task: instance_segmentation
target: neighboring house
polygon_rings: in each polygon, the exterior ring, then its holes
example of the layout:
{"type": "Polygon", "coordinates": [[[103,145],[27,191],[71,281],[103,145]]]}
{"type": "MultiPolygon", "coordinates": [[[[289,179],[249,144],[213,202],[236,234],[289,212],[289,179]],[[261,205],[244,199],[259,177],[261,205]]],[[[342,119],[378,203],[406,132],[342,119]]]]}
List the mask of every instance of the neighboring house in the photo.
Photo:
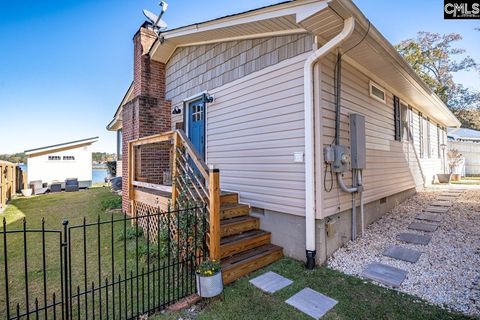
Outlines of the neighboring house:
{"type": "MultiPolygon", "coordinates": [[[[364,203],[364,225],[368,225],[405,198],[434,181],[435,174],[443,172],[446,164],[441,145],[446,143],[446,127],[459,127],[460,122],[416,74],[394,48],[366,18],[350,0],[310,1],[291,1],[162,32],[160,40],[145,23],[134,37],[134,80],[107,129],[123,133],[123,211],[136,215],[135,198],[154,184],[162,191],[163,173],[172,170],[168,151],[159,151],[154,158],[146,153],[132,158],[131,180],[129,185],[129,141],[177,129],[183,129],[188,139],[205,163],[219,169],[221,189],[239,196],[240,202],[249,205],[254,222],[242,221],[242,240],[233,235],[221,239],[222,246],[229,241],[238,241],[238,250],[225,255],[231,260],[258,257],[256,265],[247,267],[251,271],[279,257],[264,259],[255,251],[255,245],[266,249],[265,241],[254,242],[264,233],[249,233],[249,228],[267,230],[273,244],[283,247],[283,254],[307,261],[309,266],[322,263],[340,246],[358,234],[361,227],[361,209],[352,214],[352,208],[364,203]],[[363,181],[363,194],[349,192],[358,188],[359,180],[363,181]],[[350,150],[353,167],[349,162],[350,150]]],[[[232,221],[224,220],[221,228],[232,221]]]]}
{"type": "Polygon", "coordinates": [[[450,128],[448,131],[448,140],[451,141],[458,141],[469,142],[480,143],[480,131],[475,130],[466,128],[450,128]]]}
{"type": "Polygon", "coordinates": [[[460,173],[464,176],[480,176],[480,131],[464,128],[458,128],[456,129],[448,129],[448,150],[454,149],[459,151],[463,155],[465,160],[462,169],[460,173]]]}
{"type": "Polygon", "coordinates": [[[50,184],[55,181],[62,183],[62,189],[66,178],[77,178],[79,182],[79,187],[82,188],[90,187],[92,183],[92,156],[91,145],[98,141],[98,137],[95,137],[49,146],[28,150],[24,151],[27,157],[27,174],[28,182],[40,180],[44,183],[50,184]]]}

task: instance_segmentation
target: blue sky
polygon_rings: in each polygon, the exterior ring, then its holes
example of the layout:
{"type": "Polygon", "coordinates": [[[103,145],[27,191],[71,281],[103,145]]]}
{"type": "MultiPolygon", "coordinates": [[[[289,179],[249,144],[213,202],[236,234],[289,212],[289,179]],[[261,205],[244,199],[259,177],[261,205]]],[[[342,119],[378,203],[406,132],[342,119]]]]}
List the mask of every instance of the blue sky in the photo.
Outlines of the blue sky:
{"type": "MultiPolygon", "coordinates": [[[[93,147],[97,151],[115,152],[115,135],[104,130],[132,79],[132,36],[143,21],[142,9],[146,8],[158,13],[158,0],[75,0],[48,0],[44,1],[22,0],[14,1],[0,0],[0,138],[0,153],[11,153],[52,144],[94,136],[100,136],[100,141],[93,147]]],[[[413,36],[420,30],[444,33],[459,32],[465,37],[460,44],[480,63],[480,31],[474,31],[474,27],[480,27],[480,21],[444,20],[442,4],[439,0],[407,1],[355,0],[355,2],[376,27],[393,43],[413,36]]],[[[254,0],[231,1],[211,0],[195,1],[187,0],[170,0],[165,19],[171,28],[275,3],[280,1],[254,0]]],[[[480,90],[480,80],[477,73],[465,73],[456,76],[457,81],[480,90]]]]}

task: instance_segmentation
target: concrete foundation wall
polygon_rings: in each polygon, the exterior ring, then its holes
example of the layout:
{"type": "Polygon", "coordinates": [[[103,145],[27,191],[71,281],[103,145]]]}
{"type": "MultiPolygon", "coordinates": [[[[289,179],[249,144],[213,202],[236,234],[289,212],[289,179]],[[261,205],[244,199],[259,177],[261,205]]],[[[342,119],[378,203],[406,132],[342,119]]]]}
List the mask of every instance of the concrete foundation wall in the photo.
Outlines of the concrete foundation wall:
{"type": "MultiPolygon", "coordinates": [[[[288,214],[267,210],[262,213],[258,213],[252,210],[252,215],[261,219],[261,229],[272,232],[272,243],[283,247],[285,255],[292,258],[305,261],[305,218],[288,214]]],[[[351,239],[351,210],[347,210],[342,212],[321,220],[316,220],[316,260],[317,264],[321,264],[325,263],[327,258],[335,251],[351,239]],[[333,224],[332,232],[327,235],[326,226],[327,222],[333,224]]],[[[416,192],[414,188],[366,204],[364,208],[365,216],[365,225],[367,226],[375,221],[416,192]]],[[[357,234],[361,236],[360,210],[357,207],[357,234]]]]}

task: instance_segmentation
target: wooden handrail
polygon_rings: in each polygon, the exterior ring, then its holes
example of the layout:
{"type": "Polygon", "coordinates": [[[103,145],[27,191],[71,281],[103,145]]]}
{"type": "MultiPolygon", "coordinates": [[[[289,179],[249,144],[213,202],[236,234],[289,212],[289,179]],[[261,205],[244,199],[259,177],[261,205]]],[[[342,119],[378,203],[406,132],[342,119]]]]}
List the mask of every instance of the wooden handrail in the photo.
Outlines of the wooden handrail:
{"type": "Polygon", "coordinates": [[[175,131],[179,134],[179,136],[182,140],[184,146],[191,159],[192,159],[202,176],[203,176],[207,181],[209,176],[208,171],[208,167],[201,157],[195,149],[195,148],[187,137],[184,131],[179,129],[179,130],[175,131]]]}
{"type": "Polygon", "coordinates": [[[129,143],[134,147],[143,145],[156,143],[163,142],[167,141],[173,138],[175,131],[169,131],[164,133],[163,133],[144,137],[133,140],[132,139],[129,143]]]}
{"type": "Polygon", "coordinates": [[[209,216],[208,220],[209,224],[207,240],[211,259],[219,260],[221,256],[220,251],[220,174],[218,169],[209,169],[207,165],[199,154],[186,135],[181,129],[164,133],[141,138],[128,142],[128,155],[129,159],[128,164],[128,187],[131,204],[132,215],[135,215],[135,186],[149,189],[165,191],[165,186],[139,181],[135,179],[136,166],[135,147],[162,142],[173,141],[172,180],[173,183],[171,191],[173,208],[176,208],[180,191],[182,191],[194,201],[198,200],[193,191],[197,193],[201,201],[207,204],[209,216]],[[191,177],[192,174],[196,181],[190,181],[182,177],[182,173],[191,177]],[[202,190],[205,194],[205,198],[201,196],[202,190]],[[200,175],[197,177],[197,171],[200,175]]]}

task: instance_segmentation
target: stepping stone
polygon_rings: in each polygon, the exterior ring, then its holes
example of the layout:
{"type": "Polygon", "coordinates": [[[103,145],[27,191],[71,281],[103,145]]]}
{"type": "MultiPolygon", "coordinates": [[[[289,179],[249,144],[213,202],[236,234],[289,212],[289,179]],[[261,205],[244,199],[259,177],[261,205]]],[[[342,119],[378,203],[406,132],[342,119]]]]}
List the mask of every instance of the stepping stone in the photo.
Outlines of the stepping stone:
{"type": "Polygon", "coordinates": [[[305,288],[293,296],[286,300],[286,303],[292,306],[310,316],[315,319],[319,319],[323,316],[339,302],[316,291],[309,288],[305,288]]]}
{"type": "Polygon", "coordinates": [[[451,199],[455,199],[459,197],[459,194],[455,194],[445,193],[444,194],[440,194],[439,197],[449,198],[449,200],[451,199]]]}
{"type": "Polygon", "coordinates": [[[387,256],[392,258],[409,262],[414,263],[416,263],[420,257],[422,253],[418,251],[398,246],[392,246],[388,248],[383,252],[383,256],[387,256]]]}
{"type": "Polygon", "coordinates": [[[458,197],[442,196],[440,196],[436,199],[439,201],[449,201],[454,200],[458,197]]]}
{"type": "Polygon", "coordinates": [[[397,236],[397,240],[399,240],[407,243],[423,245],[427,245],[430,241],[432,237],[431,235],[424,235],[412,233],[401,233],[397,236]]]}
{"type": "Polygon", "coordinates": [[[269,293],[273,293],[284,288],[294,282],[293,281],[282,276],[274,272],[269,271],[249,281],[251,283],[258,288],[263,291],[269,293]]]}
{"type": "Polygon", "coordinates": [[[442,207],[430,206],[423,210],[424,212],[439,213],[447,213],[449,210],[449,208],[442,207]]]}
{"type": "Polygon", "coordinates": [[[416,215],[415,218],[419,220],[424,220],[434,222],[441,222],[443,218],[441,215],[434,213],[427,212],[423,212],[416,215]]]}
{"type": "Polygon", "coordinates": [[[409,229],[428,232],[433,232],[437,230],[438,226],[438,224],[432,224],[421,222],[412,222],[408,227],[409,229]]]}
{"type": "Polygon", "coordinates": [[[392,287],[399,287],[406,277],[408,272],[404,270],[379,263],[370,263],[364,270],[361,275],[364,277],[392,287]]]}
{"type": "Polygon", "coordinates": [[[431,203],[431,206],[450,207],[452,206],[452,203],[449,201],[435,201],[431,203]]]}

